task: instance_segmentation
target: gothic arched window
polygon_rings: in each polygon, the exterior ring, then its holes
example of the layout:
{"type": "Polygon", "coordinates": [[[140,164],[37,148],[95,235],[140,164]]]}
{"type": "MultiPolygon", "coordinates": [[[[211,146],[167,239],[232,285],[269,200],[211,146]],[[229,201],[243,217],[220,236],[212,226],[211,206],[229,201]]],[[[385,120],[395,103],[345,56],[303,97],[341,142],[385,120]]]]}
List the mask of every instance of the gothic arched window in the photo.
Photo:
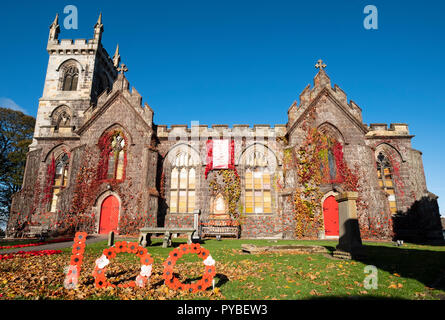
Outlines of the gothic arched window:
{"type": "Polygon", "coordinates": [[[69,66],[71,67],[66,68],[65,72],[63,76],[63,83],[62,90],[65,91],[76,91],[77,89],[79,73],[78,69],[74,66],[69,66]]]}
{"type": "Polygon", "coordinates": [[[393,172],[391,164],[388,158],[381,152],[377,156],[376,162],[378,182],[380,187],[384,190],[387,195],[390,209],[391,213],[394,214],[397,212],[397,208],[395,191],[395,187],[393,179],[393,172]]]}
{"type": "Polygon", "coordinates": [[[51,116],[51,123],[54,127],[54,132],[58,132],[61,126],[62,127],[69,127],[71,124],[71,110],[68,106],[64,105],[57,107],[53,112],[51,116]]]}
{"type": "Polygon", "coordinates": [[[328,152],[328,157],[329,175],[331,180],[335,180],[337,176],[336,164],[332,149],[329,149],[328,152]]]}
{"type": "Polygon", "coordinates": [[[172,165],[170,184],[170,213],[188,213],[194,211],[196,202],[196,168],[197,164],[190,154],[183,152],[176,156],[172,165]]]}
{"type": "Polygon", "coordinates": [[[126,147],[125,144],[125,140],[122,134],[119,132],[112,136],[110,150],[108,157],[108,162],[107,179],[114,179],[119,180],[123,179],[124,170],[125,154],[126,147]]]}
{"type": "Polygon", "coordinates": [[[61,190],[67,186],[68,174],[69,159],[68,154],[64,153],[59,156],[55,162],[55,166],[53,186],[52,195],[50,205],[50,211],[55,213],[57,204],[58,196],[61,190]]]}
{"type": "Polygon", "coordinates": [[[265,155],[261,152],[256,151],[251,153],[244,162],[244,179],[245,201],[244,200],[245,213],[272,213],[271,177],[271,174],[268,169],[268,163],[265,155]]]}

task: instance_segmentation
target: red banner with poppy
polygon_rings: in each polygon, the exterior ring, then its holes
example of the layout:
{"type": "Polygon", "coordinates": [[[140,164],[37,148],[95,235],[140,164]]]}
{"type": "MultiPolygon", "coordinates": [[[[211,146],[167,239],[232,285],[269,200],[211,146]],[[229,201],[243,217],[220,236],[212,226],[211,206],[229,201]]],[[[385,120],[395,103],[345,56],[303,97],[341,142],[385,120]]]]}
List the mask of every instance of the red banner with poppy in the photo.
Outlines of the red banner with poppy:
{"type": "Polygon", "coordinates": [[[221,139],[217,140],[207,140],[206,145],[206,161],[205,177],[207,178],[208,172],[215,169],[232,169],[236,171],[234,162],[235,158],[234,153],[234,140],[226,140],[221,139]]]}

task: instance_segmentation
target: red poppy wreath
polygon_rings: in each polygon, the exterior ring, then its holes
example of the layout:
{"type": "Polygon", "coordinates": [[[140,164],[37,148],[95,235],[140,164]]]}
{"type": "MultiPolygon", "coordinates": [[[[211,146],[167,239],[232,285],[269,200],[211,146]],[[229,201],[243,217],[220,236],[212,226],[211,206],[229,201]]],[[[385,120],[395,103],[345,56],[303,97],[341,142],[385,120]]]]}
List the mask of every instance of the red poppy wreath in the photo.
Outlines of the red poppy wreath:
{"type": "Polygon", "coordinates": [[[210,255],[208,250],[202,247],[198,244],[193,243],[191,244],[183,244],[171,251],[168,257],[163,264],[164,266],[164,270],[163,277],[166,285],[170,288],[176,290],[183,290],[195,293],[196,292],[205,290],[211,286],[215,273],[215,261],[210,255]],[[203,261],[205,268],[202,278],[196,282],[191,284],[184,284],[172,273],[177,260],[185,254],[197,254],[203,261]]]}
{"type": "Polygon", "coordinates": [[[118,284],[117,287],[126,288],[129,287],[144,287],[151,275],[153,260],[151,256],[146,249],[133,242],[128,243],[124,241],[120,242],[116,242],[115,246],[103,250],[103,254],[100,258],[96,260],[96,265],[93,274],[95,281],[96,288],[116,287],[117,286],[108,281],[106,275],[106,267],[115,256],[118,253],[134,253],[140,258],[141,266],[141,271],[135,281],[131,281],[122,284],[118,284]]]}

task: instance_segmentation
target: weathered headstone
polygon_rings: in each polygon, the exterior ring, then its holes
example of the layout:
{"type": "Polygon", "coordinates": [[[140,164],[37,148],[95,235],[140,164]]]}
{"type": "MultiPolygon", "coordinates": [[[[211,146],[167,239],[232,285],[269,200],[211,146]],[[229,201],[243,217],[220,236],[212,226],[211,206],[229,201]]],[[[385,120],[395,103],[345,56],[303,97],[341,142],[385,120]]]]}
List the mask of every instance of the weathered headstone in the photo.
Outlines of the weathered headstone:
{"type": "Polygon", "coordinates": [[[110,231],[108,235],[108,246],[113,246],[114,244],[114,232],[112,231],[110,231]]]}
{"type": "Polygon", "coordinates": [[[362,244],[357,214],[356,201],[358,197],[358,192],[343,192],[336,196],[336,201],[338,202],[339,210],[339,242],[334,253],[334,257],[347,259],[351,259],[365,255],[364,254],[364,248],[362,244]]]}
{"type": "Polygon", "coordinates": [[[199,209],[195,209],[197,210],[194,210],[194,220],[193,227],[196,231],[193,233],[192,237],[192,241],[199,241],[201,237],[199,225],[200,219],[200,215],[201,211],[199,209]]]}

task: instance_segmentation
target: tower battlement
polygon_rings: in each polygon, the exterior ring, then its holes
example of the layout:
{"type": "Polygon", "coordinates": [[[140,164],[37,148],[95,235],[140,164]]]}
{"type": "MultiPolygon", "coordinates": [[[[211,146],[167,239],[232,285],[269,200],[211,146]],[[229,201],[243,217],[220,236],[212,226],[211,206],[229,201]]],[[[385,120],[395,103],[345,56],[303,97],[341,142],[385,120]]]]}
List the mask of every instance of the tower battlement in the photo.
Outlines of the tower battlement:
{"type": "Polygon", "coordinates": [[[386,123],[371,123],[368,128],[369,132],[365,135],[368,137],[388,137],[401,136],[405,137],[410,136],[409,130],[408,128],[408,124],[404,123],[391,123],[389,127],[389,129],[386,123]]]}
{"type": "Polygon", "coordinates": [[[273,127],[267,124],[258,124],[251,127],[249,125],[239,124],[235,124],[231,129],[228,125],[220,124],[214,124],[210,127],[207,125],[193,125],[190,127],[186,125],[171,125],[170,128],[166,125],[157,125],[157,135],[160,139],[170,138],[174,136],[183,137],[187,137],[195,135],[200,137],[204,137],[207,139],[209,137],[215,138],[224,137],[240,137],[253,138],[257,137],[268,138],[284,137],[286,133],[286,126],[281,124],[277,124],[273,127]]]}

